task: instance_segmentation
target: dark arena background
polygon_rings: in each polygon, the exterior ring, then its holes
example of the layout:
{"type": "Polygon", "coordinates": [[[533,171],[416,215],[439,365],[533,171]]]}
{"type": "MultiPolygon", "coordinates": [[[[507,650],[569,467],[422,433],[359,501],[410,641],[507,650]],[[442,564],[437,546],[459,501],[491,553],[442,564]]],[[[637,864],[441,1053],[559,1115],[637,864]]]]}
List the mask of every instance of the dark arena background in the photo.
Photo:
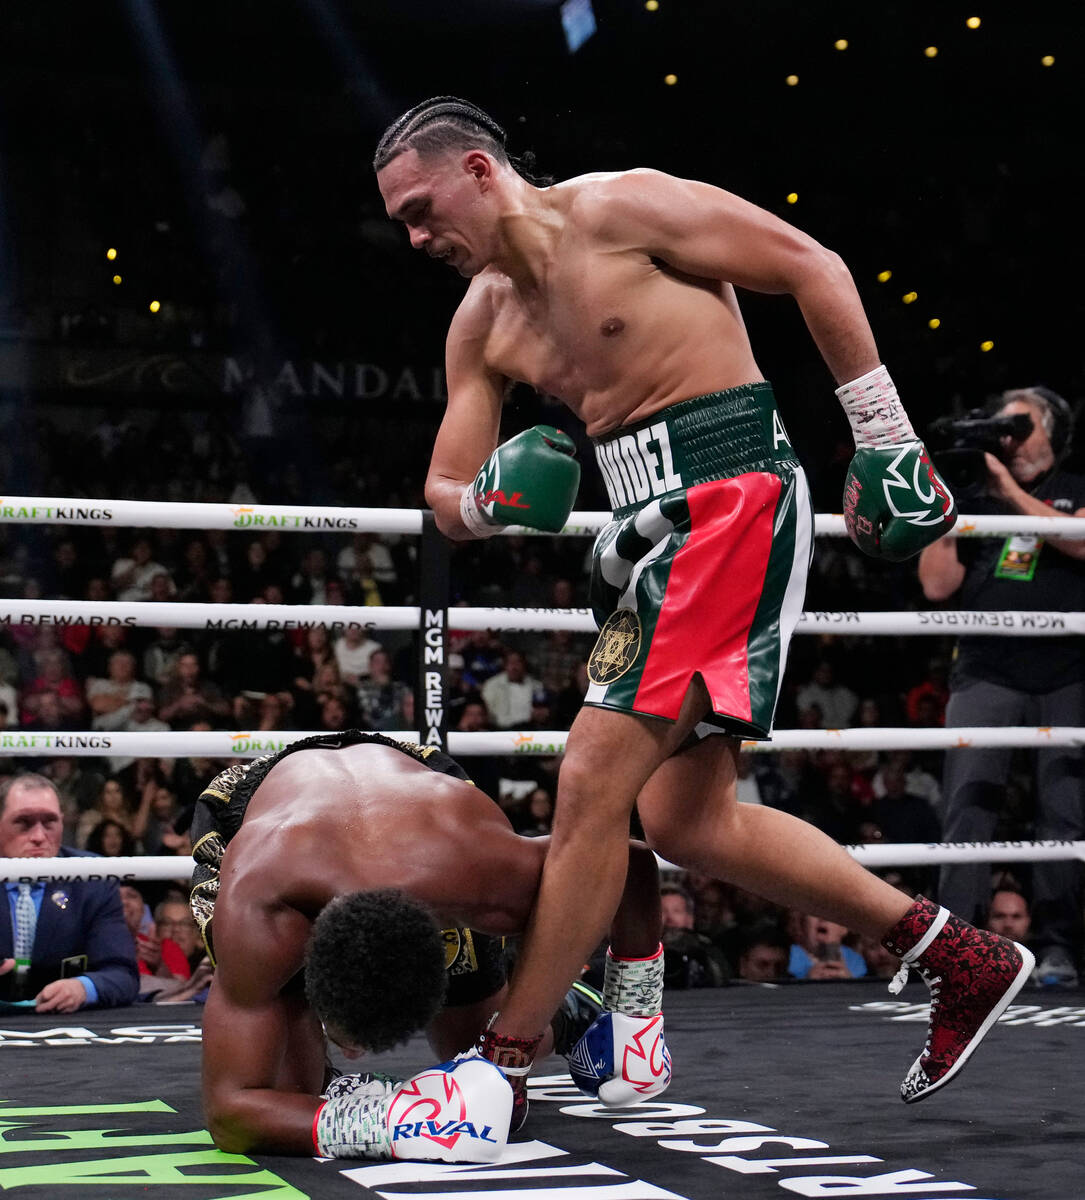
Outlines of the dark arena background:
{"type": "MultiPolygon", "coordinates": [[[[647,166],[720,185],[792,222],[844,256],[917,432],[1010,388],[1042,383],[1077,406],[1085,393],[1081,140],[1085,61],[1079,5],[836,0],[0,0],[0,509],[12,496],[211,503],[421,508],[429,451],[444,408],[443,339],[465,283],[415,251],[385,215],[370,166],[376,141],[390,119],[431,94],[459,94],[489,111],[507,129],[509,149],[552,177],[647,166]]],[[[1081,1091],[1085,994],[1024,990],[959,1082],[915,1108],[900,1104],[897,1086],[924,1039],[927,990],[915,979],[896,999],[870,977],[846,983],[760,985],[668,992],[665,1007],[676,1078],[665,1097],[624,1113],[599,1108],[571,1089],[560,1058],[543,1063],[527,1132],[499,1165],[482,1168],[229,1156],[215,1150],[199,1107],[200,1004],[39,1015],[28,1009],[0,1010],[0,1194],[21,1198],[239,1200],[409,1196],[429,1200],[760,1200],[771,1197],[909,1196],[913,1200],[1085,1200],[1085,1119],[1081,1091]]],[[[816,511],[837,513],[852,440],[828,374],[791,298],[741,294],[752,342],[810,478],[816,511]]],[[[177,599],[224,600],[210,585],[223,572],[237,601],[331,602],[312,554],[333,565],[349,538],[289,533],[251,557],[252,532],[239,527],[192,551],[177,530],[149,531],[177,599]]],[[[450,595],[459,604],[584,605],[586,542],[554,539],[457,548],[450,561],[450,595]],[[551,585],[568,578],[572,591],[558,602],[551,585]]],[[[0,523],[0,598],[81,600],[127,548],[131,530],[10,523],[0,523]]],[[[779,724],[800,725],[795,696],[826,654],[857,695],[878,700],[884,725],[904,724],[902,697],[952,652],[952,639],[869,638],[853,650],[829,636],[795,641],[779,724]]],[[[807,609],[922,609],[914,564],[870,564],[837,538],[832,570],[812,574],[807,609]]],[[[247,633],[240,656],[201,641],[229,708],[210,729],[313,730],[328,711],[299,703],[293,717],[260,707],[274,688],[244,676],[245,664],[270,662],[260,635],[247,633]]],[[[349,604],[420,604],[415,550],[393,538],[387,571],[344,588],[349,604]]],[[[550,398],[516,385],[506,402],[503,437],[538,421],[564,424],[586,454],[584,431],[550,398]]],[[[1015,791],[997,836],[1028,840],[1034,797],[1015,763],[1015,791]]],[[[410,638],[388,637],[394,678],[408,692],[419,670],[410,638]]],[[[2,729],[89,729],[89,712],[52,719],[19,712],[2,729]]],[[[430,1061],[418,1038],[376,1065],[409,1073],[430,1061]]],[[[607,506],[598,473],[587,467],[576,508],[607,506]]],[[[21,669],[23,643],[3,627],[0,646],[21,669]]],[[[541,729],[560,728],[559,680],[541,729]]],[[[2,775],[48,760],[3,756],[2,775]]],[[[80,757],[80,770],[109,774],[106,758],[80,757]]],[[[478,773],[498,786],[504,767],[479,760],[478,773]]],[[[940,778],[941,751],[916,760],[940,778]]],[[[1083,469],[1080,437],[1067,465],[1083,469]]]]}

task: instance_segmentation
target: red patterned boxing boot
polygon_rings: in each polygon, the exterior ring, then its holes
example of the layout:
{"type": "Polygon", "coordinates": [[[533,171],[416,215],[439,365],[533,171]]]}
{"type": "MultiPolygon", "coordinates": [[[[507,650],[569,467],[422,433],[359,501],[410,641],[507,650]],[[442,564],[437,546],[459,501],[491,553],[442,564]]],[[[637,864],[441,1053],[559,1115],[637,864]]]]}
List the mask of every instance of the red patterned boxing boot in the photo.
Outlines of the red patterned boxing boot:
{"type": "Polygon", "coordinates": [[[903,988],[910,967],[914,967],[928,985],[931,997],[927,1043],[901,1084],[901,1098],[908,1103],[919,1101],[952,1080],[1028,979],[1034,965],[1034,956],[1027,948],[1007,938],[975,928],[925,898],[917,897],[912,907],[884,937],[883,946],[902,959],[901,968],[889,988],[895,995],[903,988]]]}

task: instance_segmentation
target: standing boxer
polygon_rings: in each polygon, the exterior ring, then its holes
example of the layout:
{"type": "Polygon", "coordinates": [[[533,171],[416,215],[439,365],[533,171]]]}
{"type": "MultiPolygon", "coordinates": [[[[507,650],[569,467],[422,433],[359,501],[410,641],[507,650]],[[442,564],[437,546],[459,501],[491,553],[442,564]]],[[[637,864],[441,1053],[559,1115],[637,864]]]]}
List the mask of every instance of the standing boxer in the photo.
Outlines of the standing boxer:
{"type": "MultiPolygon", "coordinates": [[[[586,705],[573,723],[559,779],[554,832],[523,954],[506,1006],[480,1042],[484,1055],[522,1072],[552,1010],[617,905],[626,871],[626,829],[634,803],[654,848],[670,860],[879,938],[934,985],[930,1041],[901,1085],[904,1100],[917,1100],[951,1079],[1028,976],[1027,950],[958,921],[924,899],[912,901],[864,869],[822,833],[778,811],[736,803],[736,737],[768,738],[789,638],[801,612],[813,520],[805,479],[745,331],[734,288],[793,295],[838,388],[857,443],[843,502],[849,534],[867,553],[894,560],[914,555],[953,526],[956,506],[914,432],[877,349],[853,281],[840,257],[773,216],[718,188],[648,170],[592,174],[540,189],[520,175],[506,153],[504,131],[486,112],[453,97],[436,97],[406,112],[383,134],[373,162],[388,214],[406,226],[412,244],[471,280],[447,337],[448,406],[434,448],[425,491],[441,529],[452,539],[490,536],[509,523],[559,530],[572,507],[578,476],[568,436],[541,426],[497,446],[503,388],[516,379],[561,399],[586,424],[615,512],[596,544],[591,597],[601,631],[590,661],[586,705]]],[[[611,1103],[621,1097],[622,1031],[659,1020],[661,960],[629,962],[610,957],[607,1004],[634,1024],[610,1023],[579,1074],[590,1091],[609,1073],[611,1103]]],[[[670,1078],[661,1058],[656,1090],[670,1078]]]]}

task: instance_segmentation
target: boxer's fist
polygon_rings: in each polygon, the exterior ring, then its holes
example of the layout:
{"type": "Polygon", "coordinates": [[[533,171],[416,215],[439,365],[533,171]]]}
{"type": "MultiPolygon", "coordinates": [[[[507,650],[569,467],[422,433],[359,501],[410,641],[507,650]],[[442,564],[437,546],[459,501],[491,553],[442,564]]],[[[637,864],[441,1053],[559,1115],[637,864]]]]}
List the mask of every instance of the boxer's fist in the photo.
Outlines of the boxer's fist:
{"type": "Polygon", "coordinates": [[[349,1158],[439,1160],[450,1162],[492,1162],[499,1157],[507,1143],[512,1106],[512,1090],[499,1068],[474,1054],[435,1066],[390,1089],[379,1083],[327,1100],[317,1113],[313,1134],[315,1150],[320,1157],[349,1158]]]}
{"type": "Polygon", "coordinates": [[[571,1077],[580,1090],[609,1106],[624,1107],[660,1094],[669,1086],[671,1075],[671,1057],[665,1042],[663,1016],[628,1016],[622,1013],[604,1012],[593,1023],[568,1056],[571,1077]]]}
{"type": "Polygon", "coordinates": [[[950,491],[935,469],[922,442],[915,440],[895,445],[858,448],[850,464],[844,490],[843,511],[848,535],[859,548],[871,556],[893,561],[911,558],[952,528],[957,518],[957,509],[950,491]]]}
{"type": "Polygon", "coordinates": [[[579,485],[580,467],[576,460],[574,442],[565,433],[548,426],[536,426],[522,432],[496,448],[480,469],[473,483],[466,488],[461,497],[460,514],[465,526],[477,537],[491,536],[504,526],[523,525],[548,532],[559,532],[564,526],[572,509],[579,485]]]}

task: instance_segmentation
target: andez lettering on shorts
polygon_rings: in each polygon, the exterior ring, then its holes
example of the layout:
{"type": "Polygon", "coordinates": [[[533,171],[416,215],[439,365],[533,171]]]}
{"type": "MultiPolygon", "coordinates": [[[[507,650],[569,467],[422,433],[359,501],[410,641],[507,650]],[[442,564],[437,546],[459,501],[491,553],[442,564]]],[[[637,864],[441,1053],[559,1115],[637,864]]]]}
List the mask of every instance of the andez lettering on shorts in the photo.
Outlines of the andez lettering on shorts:
{"type": "Polygon", "coordinates": [[[612,507],[617,509],[684,488],[681,475],[675,471],[668,428],[664,420],[633,433],[624,434],[612,440],[596,444],[596,455],[612,507]]]}

